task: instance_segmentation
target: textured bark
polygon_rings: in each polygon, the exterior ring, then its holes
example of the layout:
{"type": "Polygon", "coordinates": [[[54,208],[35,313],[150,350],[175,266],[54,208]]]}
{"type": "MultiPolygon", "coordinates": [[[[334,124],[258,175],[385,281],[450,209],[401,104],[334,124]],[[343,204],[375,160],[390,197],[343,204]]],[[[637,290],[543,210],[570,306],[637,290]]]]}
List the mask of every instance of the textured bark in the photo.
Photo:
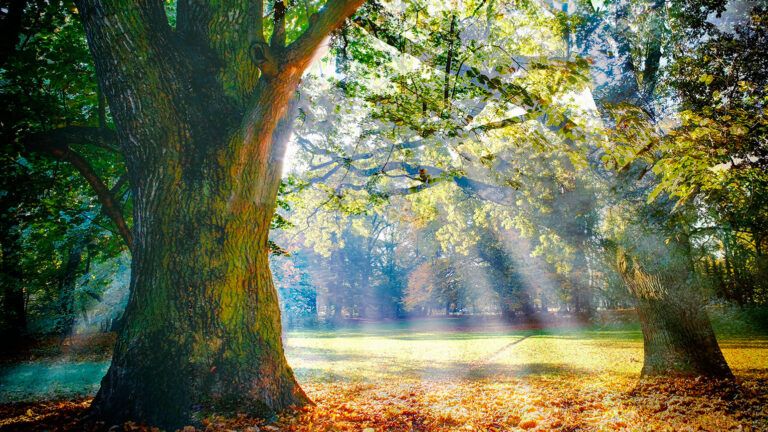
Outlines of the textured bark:
{"type": "MultiPolygon", "coordinates": [[[[661,248],[656,245],[657,252],[665,251],[667,253],[632,257],[620,250],[617,258],[618,269],[625,283],[636,299],[636,306],[642,329],[644,344],[644,363],[641,376],[702,376],[732,379],[733,375],[719,347],[710,321],[704,308],[704,301],[694,287],[695,280],[692,267],[684,252],[675,249],[673,240],[672,246],[661,248]]],[[[652,240],[645,243],[659,243],[652,240]]]]}
{"type": "Polygon", "coordinates": [[[734,378],[719,347],[709,319],[701,304],[695,305],[669,299],[639,299],[637,309],[643,331],[644,349],[644,362],[641,376],[693,375],[720,378],[734,378]]]}
{"type": "Polygon", "coordinates": [[[322,39],[362,2],[333,0],[312,18],[310,28],[287,47],[279,37],[267,46],[261,33],[262,2],[179,0],[176,29],[171,30],[161,1],[79,0],[78,5],[98,75],[116,125],[121,150],[125,158],[134,203],[133,252],[130,296],[109,370],[92,405],[95,416],[111,424],[131,419],[171,429],[193,422],[207,412],[242,412],[266,418],[289,406],[308,403],[283,355],[279,303],[268,264],[268,233],[281,177],[282,161],[293,115],[291,102],[303,72],[322,39]]]}
{"type": "MultiPolygon", "coordinates": [[[[155,154],[161,169],[146,168],[134,187],[135,215],[131,294],[112,364],[94,403],[96,413],[112,423],[136,418],[160,426],[175,427],[193,421],[197,412],[243,412],[267,417],[289,406],[308,403],[285,360],[281,339],[280,313],[268,261],[268,230],[282,171],[279,162],[257,152],[260,146],[246,149],[247,136],[264,136],[259,129],[228,134],[221,130],[221,140],[203,147],[220,149],[211,155],[188,156],[173,152],[155,154]]],[[[267,91],[273,101],[281,96],[267,91]]],[[[273,138],[285,139],[279,130],[273,138]]],[[[270,136],[267,142],[275,144],[270,136]]]]}

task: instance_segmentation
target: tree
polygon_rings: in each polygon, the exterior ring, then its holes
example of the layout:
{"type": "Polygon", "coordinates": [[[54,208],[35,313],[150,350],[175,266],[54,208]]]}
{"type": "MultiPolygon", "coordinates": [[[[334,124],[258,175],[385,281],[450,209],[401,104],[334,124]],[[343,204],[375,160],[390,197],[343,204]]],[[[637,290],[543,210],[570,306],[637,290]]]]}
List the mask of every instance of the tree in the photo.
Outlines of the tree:
{"type": "Polygon", "coordinates": [[[430,311],[433,307],[437,310],[443,310],[446,315],[464,309],[470,301],[466,287],[466,282],[461,276],[453,262],[445,258],[437,258],[423,262],[409,275],[408,283],[403,301],[407,310],[419,309],[423,312],[430,311]]]}
{"type": "Polygon", "coordinates": [[[526,289],[522,280],[520,265],[504,247],[503,242],[497,238],[495,233],[489,230],[478,240],[478,254],[481,259],[488,264],[493,289],[498,294],[501,313],[505,318],[513,318],[517,309],[527,316],[534,312],[532,297],[526,289]]]}
{"type": "Polygon", "coordinates": [[[677,60],[669,72],[667,82],[681,100],[681,124],[659,141],[653,158],[654,170],[660,179],[654,191],[669,194],[684,202],[690,202],[706,212],[706,218],[694,232],[694,243],[701,243],[713,236],[716,240],[710,241],[708,257],[714,264],[713,272],[720,283],[720,295],[741,305],[759,304],[766,301],[768,265],[764,252],[768,246],[768,204],[766,200],[768,155],[765,144],[768,133],[768,120],[764,108],[768,92],[768,65],[760,47],[768,43],[768,9],[756,8],[741,17],[733,33],[711,30],[707,39],[693,50],[678,47],[677,60]]]}
{"type": "MultiPolygon", "coordinates": [[[[618,2],[601,11],[587,5],[585,22],[596,24],[579,43],[583,52],[592,54],[602,70],[594,70],[600,91],[606,96],[600,105],[606,121],[613,126],[609,131],[604,160],[616,175],[611,181],[617,200],[623,202],[614,206],[613,217],[604,222],[608,243],[616,255],[616,268],[628,289],[635,298],[644,336],[644,363],[642,375],[700,375],[717,378],[733,378],[719,347],[710,321],[704,308],[705,302],[691,252],[690,223],[674,209],[684,202],[665,197],[657,203],[652,200],[659,192],[652,192],[657,171],[641,159],[652,152],[660,141],[658,123],[662,120],[665,95],[657,93],[657,86],[662,78],[662,53],[675,43],[688,47],[698,42],[688,25],[691,20],[701,26],[708,14],[702,12],[705,8],[683,2],[673,2],[671,17],[661,3],[653,1],[618,2]],[[642,11],[641,24],[633,35],[629,25],[634,12],[642,11]],[[614,17],[614,23],[594,18],[607,15],[614,17]],[[610,45],[620,48],[616,56],[612,55],[610,45]],[[598,81],[601,74],[611,79],[598,81]]],[[[722,11],[719,1],[709,6],[712,12],[722,11]]]]}
{"type": "Polygon", "coordinates": [[[266,6],[272,21],[264,20],[263,2],[232,2],[178,1],[174,20],[170,20],[161,1],[142,2],[81,0],[76,2],[95,63],[99,82],[107,98],[126,165],[134,205],[131,292],[111,366],[92,405],[95,415],[113,424],[130,419],[171,428],[191,422],[201,411],[246,412],[264,417],[290,406],[309,403],[284,358],[278,302],[268,264],[268,233],[278,191],[286,140],[291,128],[296,87],[323,39],[360,5],[362,0],[331,0],[313,13],[289,10],[281,0],[266,6]],[[289,22],[299,22],[306,30],[285,25],[289,22]]]}

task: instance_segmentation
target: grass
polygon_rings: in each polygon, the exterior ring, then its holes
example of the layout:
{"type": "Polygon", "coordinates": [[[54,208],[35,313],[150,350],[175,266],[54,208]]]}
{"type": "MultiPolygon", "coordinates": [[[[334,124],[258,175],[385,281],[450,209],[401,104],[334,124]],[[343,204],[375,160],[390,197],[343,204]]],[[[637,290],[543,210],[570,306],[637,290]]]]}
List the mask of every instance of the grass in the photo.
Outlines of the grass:
{"type": "Polygon", "coordinates": [[[716,388],[713,384],[686,380],[651,380],[634,394],[643,360],[642,336],[637,326],[623,326],[616,328],[574,328],[519,330],[502,328],[457,330],[448,322],[435,321],[428,326],[403,323],[335,332],[294,333],[287,339],[287,354],[304,388],[317,404],[315,408],[281,418],[278,428],[301,431],[372,430],[500,430],[641,430],[645,431],[668,430],[768,430],[768,337],[751,334],[745,338],[731,333],[721,335],[720,343],[725,356],[740,381],[740,389],[735,393],[716,388]]]}
{"type": "MultiPolygon", "coordinates": [[[[286,354],[304,389],[317,405],[284,415],[271,425],[260,424],[262,430],[334,431],[495,430],[768,430],[768,337],[754,334],[744,337],[721,335],[720,345],[740,384],[739,390],[716,388],[713,384],[686,380],[663,380],[647,382],[641,390],[633,393],[642,364],[642,337],[637,327],[603,328],[517,329],[492,324],[470,329],[449,320],[430,320],[423,322],[402,322],[359,326],[345,329],[290,332],[286,340],[286,354]]],[[[92,394],[107,364],[96,362],[62,364],[40,362],[17,365],[0,373],[0,396],[5,400],[92,394]],[[53,387],[58,393],[46,393],[53,387]]],[[[236,419],[209,419],[212,429],[240,428],[257,423],[240,417],[236,419]]],[[[27,424],[23,405],[5,411],[10,418],[0,424],[27,424]]],[[[76,400],[71,405],[72,412],[82,412],[87,403],[76,400]]],[[[67,411],[69,405],[57,405],[49,410],[67,411]]]]}

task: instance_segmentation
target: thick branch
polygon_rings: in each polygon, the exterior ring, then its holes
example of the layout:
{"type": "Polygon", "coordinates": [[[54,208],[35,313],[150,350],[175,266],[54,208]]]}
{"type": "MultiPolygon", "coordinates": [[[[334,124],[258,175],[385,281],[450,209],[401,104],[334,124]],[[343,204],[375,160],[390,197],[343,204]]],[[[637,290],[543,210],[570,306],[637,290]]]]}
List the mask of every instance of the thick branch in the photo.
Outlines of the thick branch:
{"type": "MultiPolygon", "coordinates": [[[[319,183],[328,180],[332,174],[338,171],[342,166],[359,177],[365,177],[397,171],[405,172],[407,178],[420,183],[410,186],[392,189],[381,193],[386,196],[407,195],[418,193],[434,186],[444,181],[452,181],[466,194],[488,201],[507,206],[514,205],[514,198],[515,192],[509,188],[491,185],[471,178],[462,173],[456,173],[432,166],[416,165],[405,162],[397,162],[393,161],[371,168],[358,168],[348,162],[344,165],[337,164],[322,176],[309,180],[309,184],[319,183]]],[[[345,183],[340,185],[339,189],[361,190],[367,189],[367,185],[357,185],[345,183]]]]}
{"type": "Polygon", "coordinates": [[[46,132],[32,135],[26,140],[32,148],[39,148],[39,146],[51,147],[52,146],[65,146],[81,144],[108,150],[119,154],[119,150],[116,146],[117,140],[117,136],[115,132],[111,130],[92,127],[74,126],[69,126],[46,132]]]}
{"type": "Polygon", "coordinates": [[[110,190],[110,194],[117,199],[118,199],[120,195],[120,191],[124,185],[128,182],[128,177],[127,173],[122,174],[115,183],[110,190]]]}
{"type": "Polygon", "coordinates": [[[364,0],[328,0],[321,10],[311,16],[309,28],[298,38],[288,46],[284,64],[289,67],[298,67],[302,72],[307,63],[308,64],[315,52],[321,43],[330,33],[341,25],[345,19],[351,15],[363,4],[364,0]]]}
{"type": "MultiPolygon", "coordinates": [[[[94,128],[64,128],[50,132],[32,135],[26,141],[26,147],[32,150],[46,152],[61,160],[68,162],[83,176],[95,192],[105,214],[112,220],[129,249],[133,247],[132,233],[126,222],[120,205],[113,193],[95,171],[88,161],[70,148],[70,144],[90,144],[101,145],[109,141],[105,138],[114,132],[106,131],[94,128]]],[[[118,181],[118,185],[122,182],[118,181]]]]}
{"type": "Polygon", "coordinates": [[[401,196],[415,194],[437,185],[444,181],[453,181],[465,194],[504,206],[510,206],[514,205],[514,198],[515,192],[509,188],[496,186],[473,179],[463,174],[457,173],[450,173],[442,169],[430,166],[416,166],[407,164],[403,164],[402,168],[410,174],[414,175],[428,173],[429,177],[425,180],[415,185],[408,187],[395,188],[385,192],[384,195],[389,196],[401,196]]]}
{"type": "MultiPolygon", "coordinates": [[[[336,164],[351,164],[352,162],[368,160],[376,156],[388,154],[393,150],[404,150],[421,148],[429,143],[427,140],[423,139],[412,140],[399,143],[392,146],[380,147],[364,153],[360,153],[352,156],[341,156],[331,151],[317,146],[307,139],[299,135],[295,135],[297,143],[306,151],[314,155],[329,156],[329,160],[316,165],[310,166],[310,170],[315,171],[336,164]]],[[[518,124],[528,120],[530,116],[524,113],[523,115],[510,117],[472,127],[468,132],[475,133],[480,133],[503,128],[518,124]]],[[[381,168],[374,168],[371,174],[381,168]]]]}

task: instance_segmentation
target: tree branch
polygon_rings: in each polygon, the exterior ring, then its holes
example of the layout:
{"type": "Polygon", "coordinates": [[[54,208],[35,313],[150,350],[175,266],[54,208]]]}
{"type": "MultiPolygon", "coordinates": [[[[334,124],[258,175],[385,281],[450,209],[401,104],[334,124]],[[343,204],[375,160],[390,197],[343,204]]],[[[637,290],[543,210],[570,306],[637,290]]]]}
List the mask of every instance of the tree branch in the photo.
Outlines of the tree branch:
{"type": "MultiPolygon", "coordinates": [[[[469,77],[468,84],[484,92],[491,93],[502,91],[503,96],[516,105],[529,112],[528,116],[520,116],[519,120],[536,118],[533,114],[542,112],[543,106],[537,102],[537,98],[520,85],[509,82],[500,82],[501,74],[496,71],[484,71],[478,75],[477,69],[463,63],[455,72],[456,77],[469,77]],[[489,82],[494,82],[495,88],[490,87],[489,82]]],[[[424,52],[413,42],[407,38],[395,33],[385,26],[380,26],[368,17],[361,16],[353,19],[353,22],[363,29],[370,35],[400,52],[400,53],[413,56],[421,62],[435,67],[431,53],[424,52]]],[[[501,46],[493,46],[503,51],[505,55],[519,67],[527,70],[526,67],[537,60],[537,57],[516,56],[505,51],[501,46]]],[[[536,119],[548,129],[556,133],[567,127],[572,128],[574,123],[566,116],[564,121],[557,125],[549,125],[545,116],[540,116],[536,119]]],[[[472,110],[471,117],[477,115],[486,106],[484,102],[472,110]]],[[[565,58],[550,57],[549,60],[569,61],[565,58]]]]}
{"type": "Polygon", "coordinates": [[[341,25],[345,19],[351,15],[362,5],[365,0],[328,0],[321,10],[311,16],[309,20],[310,24],[308,29],[298,38],[287,47],[284,63],[288,68],[297,67],[302,71],[306,63],[308,63],[321,43],[330,33],[341,25]]]}
{"type": "Polygon", "coordinates": [[[263,7],[263,0],[256,0],[249,2],[249,19],[253,22],[251,30],[250,39],[250,43],[263,43],[265,40],[263,30],[263,16],[264,12],[263,7]]]}
{"type": "MultiPolygon", "coordinates": [[[[125,220],[121,206],[115,198],[113,193],[95,171],[88,161],[70,148],[70,144],[89,144],[102,146],[110,135],[114,138],[114,132],[106,131],[95,128],[71,127],[56,130],[46,133],[33,134],[25,140],[25,147],[31,150],[45,152],[63,161],[70,163],[85,179],[95,192],[105,214],[112,220],[129,249],[133,248],[132,233],[125,220]]],[[[119,189],[121,181],[119,179],[114,189],[119,189]]]]}
{"type": "Polygon", "coordinates": [[[116,147],[117,139],[116,133],[112,130],[92,127],[74,126],[69,126],[50,131],[31,135],[24,141],[33,146],[47,146],[83,144],[117,153],[121,151],[116,147]]]}
{"type": "Polygon", "coordinates": [[[113,197],[118,198],[120,193],[120,189],[126,184],[128,180],[128,176],[127,173],[122,174],[115,183],[110,190],[110,193],[113,197]]]}
{"type": "MultiPolygon", "coordinates": [[[[391,147],[380,147],[370,151],[351,156],[341,156],[329,150],[317,146],[307,139],[295,133],[296,140],[300,147],[306,151],[315,155],[328,156],[330,159],[324,162],[309,167],[312,172],[338,163],[345,164],[350,164],[353,162],[367,160],[379,155],[387,154],[393,149],[400,150],[415,149],[420,148],[428,144],[428,140],[420,139],[406,141],[396,144],[391,147]]],[[[522,115],[510,117],[472,127],[469,131],[473,133],[486,132],[493,130],[500,129],[521,123],[530,119],[526,113],[522,115]]]]}
{"type": "MultiPolygon", "coordinates": [[[[487,201],[506,206],[514,205],[515,192],[509,188],[491,185],[471,178],[462,173],[453,173],[435,166],[416,165],[405,162],[396,162],[392,161],[372,168],[358,168],[348,162],[344,166],[340,162],[323,175],[308,181],[309,184],[315,184],[326,180],[342,166],[359,177],[368,177],[378,174],[385,174],[392,171],[400,170],[406,173],[408,178],[414,181],[420,181],[420,183],[410,186],[392,189],[380,193],[386,196],[400,196],[418,193],[434,186],[444,181],[453,181],[466,195],[475,196],[487,201]]],[[[341,183],[337,189],[362,190],[367,189],[367,185],[363,184],[358,185],[346,183],[341,183]]]]}

